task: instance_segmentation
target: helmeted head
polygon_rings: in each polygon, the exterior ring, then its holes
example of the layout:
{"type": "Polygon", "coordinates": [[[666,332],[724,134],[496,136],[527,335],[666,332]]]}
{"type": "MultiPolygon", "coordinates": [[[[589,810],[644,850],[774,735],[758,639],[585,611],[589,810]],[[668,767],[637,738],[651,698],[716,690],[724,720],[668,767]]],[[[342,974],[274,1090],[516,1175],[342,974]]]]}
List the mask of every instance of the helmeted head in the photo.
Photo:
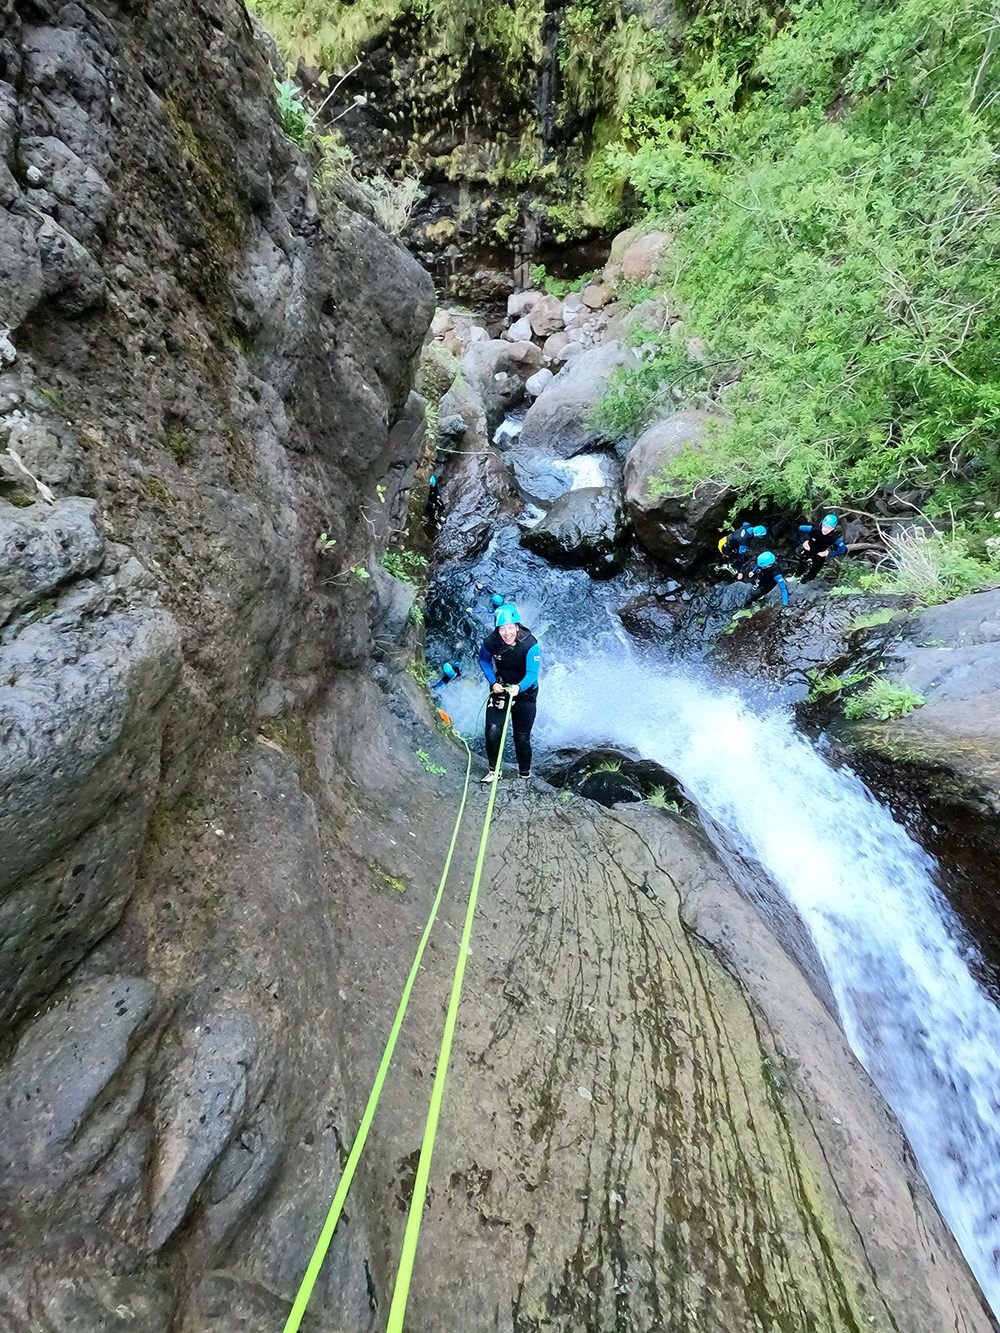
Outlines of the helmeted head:
{"type": "Polygon", "coordinates": [[[458,674],[454,665],[450,662],[445,662],[442,667],[442,676],[449,680],[454,679],[458,674]]]}
{"type": "Polygon", "coordinates": [[[761,569],[771,568],[776,562],[776,558],[774,554],[768,550],[758,555],[756,562],[757,567],[761,569]]]}
{"type": "Polygon", "coordinates": [[[432,488],[437,485],[437,478],[436,474],[432,474],[429,481],[429,486],[432,488]]]}
{"type": "Polygon", "coordinates": [[[823,532],[828,533],[836,529],[838,525],[838,520],[835,514],[827,514],[822,518],[821,528],[823,532]]]}
{"type": "Polygon", "coordinates": [[[757,539],[761,539],[765,537],[767,533],[766,527],[762,525],[756,525],[751,528],[751,535],[757,539]]]}
{"type": "Polygon", "coordinates": [[[521,622],[519,613],[515,605],[505,604],[496,612],[496,627],[503,642],[509,646],[515,643],[519,626],[521,622]]]}
{"type": "Polygon", "coordinates": [[[494,593],[491,597],[492,604],[496,609],[504,605],[505,605],[505,599],[500,593],[494,593]]]}

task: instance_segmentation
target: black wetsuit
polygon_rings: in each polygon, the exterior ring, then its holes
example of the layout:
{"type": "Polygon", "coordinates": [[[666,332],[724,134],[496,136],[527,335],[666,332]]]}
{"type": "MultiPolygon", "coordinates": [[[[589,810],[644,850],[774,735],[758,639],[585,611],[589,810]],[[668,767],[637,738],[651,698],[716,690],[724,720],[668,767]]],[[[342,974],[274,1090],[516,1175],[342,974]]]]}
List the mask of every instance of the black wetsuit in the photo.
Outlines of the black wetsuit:
{"type": "Polygon", "coordinates": [[[847,547],[837,527],[827,533],[822,532],[822,524],[799,525],[802,544],[799,553],[799,562],[798,573],[803,583],[812,581],[828,562],[830,556],[841,557],[847,553],[847,547]]]}
{"type": "MultiPolygon", "coordinates": [[[[535,636],[523,626],[519,626],[514,645],[506,645],[497,629],[488,635],[481,645],[479,656],[480,666],[489,684],[519,685],[519,692],[512,704],[511,725],[519,771],[524,776],[530,772],[532,757],[530,737],[536,714],[540,652],[535,636]]],[[[486,709],[485,740],[488,761],[491,769],[495,767],[499,751],[506,707],[510,696],[491,691],[486,709]]]]}

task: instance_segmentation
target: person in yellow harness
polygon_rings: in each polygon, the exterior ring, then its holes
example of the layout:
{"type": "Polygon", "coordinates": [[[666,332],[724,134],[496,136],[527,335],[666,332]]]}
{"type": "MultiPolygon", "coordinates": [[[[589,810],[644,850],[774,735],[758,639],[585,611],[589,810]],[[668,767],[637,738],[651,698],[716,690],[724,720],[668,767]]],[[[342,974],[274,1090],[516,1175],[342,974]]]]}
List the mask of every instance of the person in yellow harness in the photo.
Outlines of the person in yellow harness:
{"type": "Polygon", "coordinates": [[[741,574],[749,566],[767,534],[767,528],[762,525],[754,525],[744,522],[740,527],[719,539],[718,548],[721,559],[732,566],[737,574],[741,574]]]}

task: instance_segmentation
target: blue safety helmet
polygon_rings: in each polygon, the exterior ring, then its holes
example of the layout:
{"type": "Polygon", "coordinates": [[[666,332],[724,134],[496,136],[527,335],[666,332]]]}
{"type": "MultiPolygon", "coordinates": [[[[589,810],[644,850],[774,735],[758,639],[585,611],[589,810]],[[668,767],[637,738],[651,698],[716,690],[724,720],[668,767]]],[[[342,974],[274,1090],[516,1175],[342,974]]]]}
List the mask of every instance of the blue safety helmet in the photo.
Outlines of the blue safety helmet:
{"type": "Polygon", "coordinates": [[[767,530],[765,526],[759,525],[751,527],[751,534],[756,538],[760,539],[766,536],[767,530]]]}
{"type": "Polygon", "coordinates": [[[432,487],[437,485],[437,479],[436,474],[432,474],[429,481],[429,485],[432,487]]]}
{"type": "Polygon", "coordinates": [[[521,618],[515,605],[508,604],[500,607],[496,613],[495,620],[495,625],[498,628],[504,625],[513,624],[517,625],[521,623],[521,618]]]}
{"type": "Polygon", "coordinates": [[[504,605],[506,599],[501,595],[495,592],[491,597],[491,601],[494,607],[498,608],[504,605]]]}
{"type": "Polygon", "coordinates": [[[442,675],[448,679],[452,679],[456,677],[458,673],[454,665],[450,662],[445,662],[442,667],[442,675]]]}
{"type": "Polygon", "coordinates": [[[837,527],[838,520],[835,514],[828,514],[823,517],[821,526],[837,527]]]}
{"type": "Polygon", "coordinates": [[[759,568],[767,568],[775,564],[776,558],[774,554],[768,550],[758,555],[756,563],[759,568]]]}

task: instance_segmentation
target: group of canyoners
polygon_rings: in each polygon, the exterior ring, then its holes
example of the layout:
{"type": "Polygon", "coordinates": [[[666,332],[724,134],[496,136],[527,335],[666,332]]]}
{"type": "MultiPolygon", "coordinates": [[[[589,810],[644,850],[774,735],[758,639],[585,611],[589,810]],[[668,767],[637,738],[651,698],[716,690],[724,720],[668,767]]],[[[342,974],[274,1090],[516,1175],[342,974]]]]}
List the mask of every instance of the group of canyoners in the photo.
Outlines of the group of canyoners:
{"type": "MultiPolygon", "coordinates": [[[[541,653],[535,635],[523,624],[516,604],[499,593],[491,593],[494,627],[481,642],[477,661],[489,687],[485,716],[484,740],[489,767],[481,782],[486,786],[495,780],[506,711],[511,710],[510,723],[520,779],[531,776],[532,752],[530,738],[536,715],[541,653]]],[[[789,603],[788,585],[774,552],[766,548],[767,527],[745,522],[718,541],[719,558],[735,572],[736,580],[751,585],[748,605],[764,599],[777,587],[783,606],[789,603]]],[[[804,583],[814,580],[830,559],[844,556],[848,552],[836,514],[826,513],[818,523],[799,525],[795,554],[797,561],[796,576],[804,583]]],[[[430,687],[435,694],[462,674],[461,644],[453,660],[443,665],[440,678],[430,687]]],[[[449,714],[439,709],[441,717],[450,724],[449,714]]],[[[477,584],[477,592],[489,592],[482,584],[477,584]]],[[[471,606],[466,615],[473,617],[471,606]]]]}

